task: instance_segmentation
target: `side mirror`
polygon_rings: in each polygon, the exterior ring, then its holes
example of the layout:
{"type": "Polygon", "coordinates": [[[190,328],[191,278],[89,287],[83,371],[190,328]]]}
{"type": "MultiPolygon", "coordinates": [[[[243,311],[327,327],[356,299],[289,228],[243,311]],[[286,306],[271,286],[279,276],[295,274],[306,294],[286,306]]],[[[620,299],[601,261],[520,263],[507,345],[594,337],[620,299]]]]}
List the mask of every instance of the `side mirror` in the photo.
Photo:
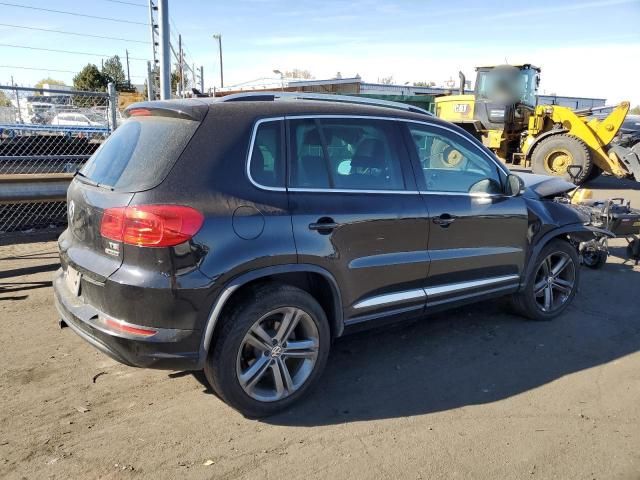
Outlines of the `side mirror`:
{"type": "Polygon", "coordinates": [[[514,174],[509,174],[507,178],[506,195],[514,197],[522,195],[524,193],[525,187],[524,181],[518,176],[514,174]]]}

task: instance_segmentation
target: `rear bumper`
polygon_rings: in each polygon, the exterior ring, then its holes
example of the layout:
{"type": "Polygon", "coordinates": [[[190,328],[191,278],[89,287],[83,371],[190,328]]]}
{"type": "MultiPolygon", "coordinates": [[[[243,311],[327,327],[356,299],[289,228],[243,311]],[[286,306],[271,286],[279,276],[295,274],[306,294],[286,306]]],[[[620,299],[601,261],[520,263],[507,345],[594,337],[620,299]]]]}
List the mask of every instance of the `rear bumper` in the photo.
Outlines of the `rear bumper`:
{"type": "Polygon", "coordinates": [[[63,321],[79,336],[99,350],[117,361],[130,366],[174,370],[198,370],[199,351],[201,332],[197,330],[189,330],[162,328],[154,328],[156,334],[142,338],[120,331],[111,331],[98,321],[106,315],[93,306],[84,302],[83,298],[74,295],[67,287],[62,269],[58,269],[54,279],[54,294],[56,307],[63,321]]]}

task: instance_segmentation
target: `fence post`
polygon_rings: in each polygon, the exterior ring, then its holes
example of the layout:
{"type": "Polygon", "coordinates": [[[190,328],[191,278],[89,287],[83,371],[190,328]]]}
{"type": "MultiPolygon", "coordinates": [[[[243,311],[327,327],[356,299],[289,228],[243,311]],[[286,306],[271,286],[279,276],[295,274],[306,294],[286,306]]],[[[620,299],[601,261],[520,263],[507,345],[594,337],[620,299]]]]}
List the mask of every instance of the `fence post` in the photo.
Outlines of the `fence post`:
{"type": "Polygon", "coordinates": [[[117,98],[116,91],[114,83],[109,82],[107,88],[109,96],[109,101],[110,131],[113,132],[117,127],[117,98]]]}

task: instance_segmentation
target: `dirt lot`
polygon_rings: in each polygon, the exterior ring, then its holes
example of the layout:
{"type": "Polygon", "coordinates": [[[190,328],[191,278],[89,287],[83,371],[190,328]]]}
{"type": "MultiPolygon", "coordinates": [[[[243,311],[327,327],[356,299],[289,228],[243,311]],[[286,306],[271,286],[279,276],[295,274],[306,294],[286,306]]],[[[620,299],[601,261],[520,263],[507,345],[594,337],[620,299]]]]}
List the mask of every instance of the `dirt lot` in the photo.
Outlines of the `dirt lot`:
{"type": "MultiPolygon", "coordinates": [[[[57,266],[55,242],[0,246],[0,478],[291,478],[462,479],[477,478],[640,479],[640,267],[624,261],[623,240],[616,240],[609,262],[601,272],[582,269],[582,287],[569,312],[553,323],[528,322],[504,312],[498,304],[488,303],[451,312],[416,323],[348,337],[337,342],[320,386],[311,397],[285,414],[262,421],[248,421],[213,396],[202,383],[199,374],[142,370],[120,365],[92,348],[68,329],[59,331],[52,300],[51,277],[57,266]]],[[[640,206],[640,186],[603,179],[597,183],[597,197],[625,196],[640,206]]]]}

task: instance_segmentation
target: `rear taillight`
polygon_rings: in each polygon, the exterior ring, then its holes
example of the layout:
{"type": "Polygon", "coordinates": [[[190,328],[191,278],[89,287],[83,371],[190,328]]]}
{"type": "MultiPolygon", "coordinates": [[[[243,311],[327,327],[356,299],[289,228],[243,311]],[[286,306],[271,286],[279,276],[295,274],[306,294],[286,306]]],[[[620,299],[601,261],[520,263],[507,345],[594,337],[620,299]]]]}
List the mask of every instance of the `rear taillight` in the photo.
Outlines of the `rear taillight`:
{"type": "Polygon", "coordinates": [[[174,205],[139,205],[141,206],[109,208],[104,211],[100,229],[101,236],[109,239],[133,245],[147,247],[164,247],[175,246],[191,239],[203,224],[203,217],[201,213],[190,207],[174,205]]]}

